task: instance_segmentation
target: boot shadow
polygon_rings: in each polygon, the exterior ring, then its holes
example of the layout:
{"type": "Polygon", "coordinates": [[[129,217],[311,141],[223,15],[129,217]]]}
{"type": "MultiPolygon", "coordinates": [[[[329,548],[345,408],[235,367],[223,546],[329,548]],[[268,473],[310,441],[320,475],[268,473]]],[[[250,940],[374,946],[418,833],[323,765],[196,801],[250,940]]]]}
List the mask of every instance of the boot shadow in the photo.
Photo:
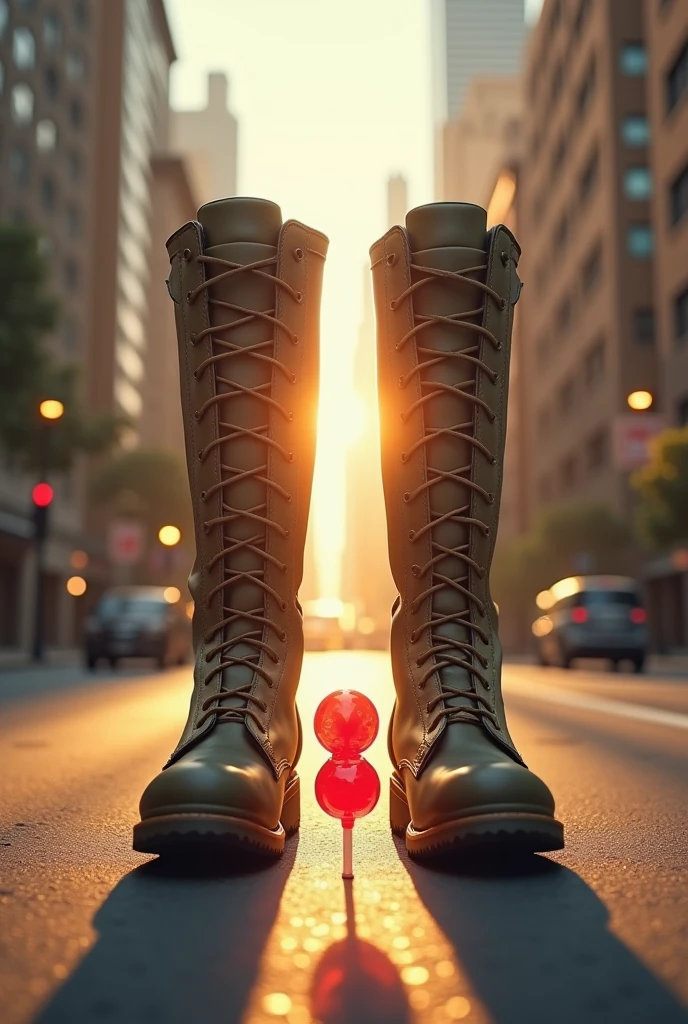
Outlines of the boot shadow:
{"type": "Polygon", "coordinates": [[[494,1024],[640,1024],[655,1020],[664,1024],[687,1024],[688,1014],[674,996],[609,929],[609,912],[591,888],[573,871],[541,856],[508,862],[465,862],[460,866],[421,867],[409,860],[402,840],[395,840],[399,855],[422,901],[455,949],[457,963],[494,1024]]]}
{"type": "Polygon", "coordinates": [[[294,863],[298,838],[291,839],[280,862],[261,867],[236,863],[230,870],[220,862],[204,862],[202,870],[185,861],[152,860],[124,876],[95,915],[94,925],[99,937],[86,957],[35,1020],[39,1024],[86,1024],[95,1020],[114,1024],[184,1024],[199,1021],[240,1024],[255,979],[266,942],[275,921],[283,890],[294,863]]]}
{"type": "Polygon", "coordinates": [[[354,903],[352,882],[347,879],[344,883],[347,920],[347,936],[329,947],[315,967],[310,996],[312,1017],[323,1024],[408,1024],[410,1016],[405,992],[396,968],[380,949],[356,936],[354,903]]]}

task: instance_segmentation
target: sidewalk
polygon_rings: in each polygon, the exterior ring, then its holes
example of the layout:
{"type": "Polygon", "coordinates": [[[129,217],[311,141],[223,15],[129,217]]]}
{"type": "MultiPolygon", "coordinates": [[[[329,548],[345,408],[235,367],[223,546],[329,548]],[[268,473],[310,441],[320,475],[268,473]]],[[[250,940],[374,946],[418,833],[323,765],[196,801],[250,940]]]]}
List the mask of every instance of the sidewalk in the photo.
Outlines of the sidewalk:
{"type": "MultiPolygon", "coordinates": [[[[679,652],[672,654],[652,654],[648,655],[644,674],[652,675],[683,676],[688,676],[688,652],[679,652]]],[[[504,654],[504,664],[536,664],[535,656],[528,654],[514,654],[504,654]]]]}

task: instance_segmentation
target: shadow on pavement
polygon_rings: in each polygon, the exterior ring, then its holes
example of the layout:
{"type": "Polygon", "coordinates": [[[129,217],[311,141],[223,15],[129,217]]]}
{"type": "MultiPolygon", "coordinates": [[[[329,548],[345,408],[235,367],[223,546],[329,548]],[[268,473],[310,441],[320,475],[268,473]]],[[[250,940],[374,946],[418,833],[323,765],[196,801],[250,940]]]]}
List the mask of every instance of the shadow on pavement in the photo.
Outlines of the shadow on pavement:
{"type": "Polygon", "coordinates": [[[230,874],[205,863],[202,871],[153,859],[124,877],[93,918],[98,939],[87,956],[35,1021],[41,1024],[90,1024],[101,1021],[113,1024],[181,1024],[200,1021],[236,1024],[241,1021],[294,859],[298,840],[291,839],[280,862],[257,870],[238,868],[230,874]]]}
{"type": "Polygon", "coordinates": [[[494,1024],[644,1024],[651,1020],[667,1024],[687,1024],[688,1014],[662,983],[608,929],[609,915],[603,903],[576,873],[543,857],[533,857],[510,866],[488,863],[465,865],[462,870],[420,868],[408,859],[403,842],[397,840],[397,849],[422,901],[455,949],[457,964],[494,1024]]]}
{"type": "Polygon", "coordinates": [[[344,881],[347,919],[347,935],[345,939],[330,945],[315,968],[311,992],[311,1010],[314,1018],[324,1024],[408,1024],[410,1017],[405,992],[396,969],[389,959],[373,944],[356,937],[353,890],[351,881],[344,881]]]}

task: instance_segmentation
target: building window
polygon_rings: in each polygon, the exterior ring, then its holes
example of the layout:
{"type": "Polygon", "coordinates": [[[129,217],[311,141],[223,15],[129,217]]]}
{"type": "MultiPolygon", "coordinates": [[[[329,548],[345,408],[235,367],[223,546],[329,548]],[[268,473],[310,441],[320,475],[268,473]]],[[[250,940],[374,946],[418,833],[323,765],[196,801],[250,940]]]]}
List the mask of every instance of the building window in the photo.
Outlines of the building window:
{"type": "Polygon", "coordinates": [[[19,27],[15,29],[13,36],[13,57],[17,67],[24,70],[33,68],[35,65],[35,41],[32,33],[27,27],[19,27]]]}
{"type": "Polygon", "coordinates": [[[582,281],[583,291],[587,294],[591,292],[597,287],[600,282],[602,274],[602,248],[600,243],[597,243],[594,249],[585,261],[582,271],[582,281]]]}
{"type": "Polygon", "coordinates": [[[84,112],[82,103],[77,99],[72,99],[69,105],[69,115],[72,125],[76,128],[82,128],[84,121],[84,112]]]}
{"type": "Polygon", "coordinates": [[[9,161],[10,172],[12,176],[14,183],[19,186],[23,186],[27,184],[29,179],[29,158],[27,150],[23,147],[18,146],[13,148],[10,154],[9,161]]]}
{"type": "Polygon", "coordinates": [[[575,455],[570,455],[562,462],[561,469],[561,483],[563,491],[569,490],[575,486],[578,476],[578,463],[575,455]]]}
{"type": "Polygon", "coordinates": [[[605,428],[594,433],[587,441],[586,446],[586,451],[587,463],[589,470],[594,471],[604,467],[608,462],[609,455],[608,432],[605,428]]]}
{"type": "Polygon", "coordinates": [[[638,148],[648,146],[650,138],[650,127],[648,118],[643,115],[629,115],[622,120],[621,129],[622,142],[630,148],[638,148]]]}
{"type": "Polygon", "coordinates": [[[34,96],[33,92],[29,86],[23,83],[19,83],[12,88],[11,101],[12,117],[16,124],[26,124],[31,122],[33,118],[34,108],[34,96]]]}
{"type": "Polygon", "coordinates": [[[686,164],[670,187],[670,215],[672,225],[677,225],[682,219],[688,211],[688,164],[686,164]]]}
{"type": "Polygon", "coordinates": [[[43,208],[46,212],[51,212],[55,209],[57,193],[55,182],[52,177],[46,176],[41,179],[41,200],[43,208]]]}
{"type": "Polygon", "coordinates": [[[60,84],[59,75],[57,71],[54,67],[50,66],[45,69],[44,76],[45,90],[48,97],[53,100],[58,97],[60,89],[60,84]]]}
{"type": "Polygon", "coordinates": [[[688,426],[688,396],[687,396],[677,402],[677,425],[680,427],[688,426]]]}
{"type": "Polygon", "coordinates": [[[585,382],[587,387],[593,387],[603,378],[605,370],[605,344],[604,339],[600,339],[591,346],[584,359],[584,374],[585,382]]]}
{"type": "Polygon", "coordinates": [[[647,259],[651,257],[653,253],[653,233],[650,224],[634,224],[629,227],[627,233],[627,251],[633,257],[639,259],[647,259]]]}
{"type": "Polygon", "coordinates": [[[688,286],[674,298],[674,304],[675,338],[677,343],[683,345],[688,343],[688,286]]]}
{"type": "Polygon", "coordinates": [[[78,207],[71,205],[67,207],[67,224],[70,237],[75,238],[79,237],[81,230],[81,216],[78,207]]]}
{"type": "Polygon", "coordinates": [[[57,141],[57,127],[54,121],[47,119],[41,119],[36,126],[36,144],[39,151],[44,153],[53,151],[56,147],[57,141]]]}
{"type": "Polygon", "coordinates": [[[593,193],[597,185],[599,169],[599,151],[596,149],[581,175],[579,185],[579,195],[581,203],[585,203],[593,193]]]}
{"type": "Polygon", "coordinates": [[[558,403],[560,413],[565,416],[569,414],[573,409],[575,405],[576,392],[574,380],[569,378],[560,386],[558,394],[558,403]]]}
{"type": "Polygon", "coordinates": [[[85,77],[86,64],[84,54],[80,51],[75,50],[68,53],[66,59],[66,66],[67,76],[70,81],[79,81],[85,77]]]}
{"type": "Polygon", "coordinates": [[[655,341],[655,323],[654,310],[650,308],[634,310],[633,315],[634,335],[636,343],[643,346],[652,346],[655,341]]]}
{"type": "Polygon", "coordinates": [[[7,0],[0,0],[0,39],[3,36],[9,20],[9,8],[7,0]]]}
{"type": "Polygon", "coordinates": [[[570,233],[570,221],[567,213],[564,211],[555,229],[554,246],[555,255],[564,250],[568,244],[570,233]]]}
{"type": "Polygon", "coordinates": [[[77,0],[74,4],[74,19],[77,26],[84,31],[88,26],[88,12],[84,0],[77,0]]]}
{"type": "Polygon", "coordinates": [[[79,285],[79,268],[74,260],[69,259],[65,262],[64,269],[64,279],[66,288],[71,292],[76,292],[79,285]]]}
{"type": "Polygon", "coordinates": [[[652,194],[652,178],[650,168],[643,166],[636,166],[625,169],[623,177],[623,188],[624,194],[628,199],[635,200],[646,200],[650,198],[652,194]]]}
{"type": "Polygon", "coordinates": [[[630,42],[623,45],[620,54],[620,68],[623,74],[629,77],[641,77],[645,75],[647,71],[648,62],[646,49],[643,43],[639,42],[630,42]]]}
{"type": "Polygon", "coordinates": [[[564,335],[570,326],[572,319],[572,300],[568,297],[562,301],[557,310],[556,317],[556,324],[558,332],[564,335]]]}
{"type": "Polygon", "coordinates": [[[53,49],[60,46],[62,39],[62,28],[59,16],[54,12],[47,12],[44,18],[43,27],[43,41],[45,49],[53,49]]]}
{"type": "Polygon", "coordinates": [[[562,136],[559,141],[553,154],[551,172],[552,176],[554,176],[559,172],[565,161],[567,150],[567,141],[565,136],[562,136]]]}
{"type": "Polygon", "coordinates": [[[583,30],[591,8],[591,0],[580,0],[574,21],[573,28],[574,37],[579,38],[583,30]]]}
{"type": "Polygon", "coordinates": [[[83,162],[79,153],[75,151],[71,151],[68,155],[68,170],[70,181],[77,184],[82,178],[83,172],[83,162]]]}
{"type": "Polygon", "coordinates": [[[62,342],[64,351],[72,355],[78,353],[79,343],[79,335],[77,323],[72,319],[67,319],[63,322],[62,329],[62,342]]]}
{"type": "Polygon", "coordinates": [[[0,60],[0,94],[1,96],[4,90],[4,82],[5,78],[4,71],[4,66],[0,60]]]}
{"type": "Polygon", "coordinates": [[[667,109],[669,113],[676,107],[688,89],[688,40],[684,45],[668,72],[666,79],[666,87],[667,109]]]}

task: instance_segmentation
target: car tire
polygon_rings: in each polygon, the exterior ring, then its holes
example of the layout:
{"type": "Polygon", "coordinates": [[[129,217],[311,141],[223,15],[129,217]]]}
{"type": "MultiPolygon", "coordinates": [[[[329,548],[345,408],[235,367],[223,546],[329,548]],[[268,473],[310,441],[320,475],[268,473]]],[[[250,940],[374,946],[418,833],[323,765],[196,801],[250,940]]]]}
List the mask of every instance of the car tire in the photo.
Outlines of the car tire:
{"type": "Polygon", "coordinates": [[[641,658],[637,658],[633,660],[635,674],[640,674],[644,672],[645,668],[645,658],[643,657],[641,658]]]}
{"type": "Polygon", "coordinates": [[[93,671],[97,669],[98,662],[98,658],[89,655],[86,659],[86,665],[89,671],[93,671]]]}
{"type": "Polygon", "coordinates": [[[563,644],[559,643],[559,657],[561,668],[566,670],[570,670],[572,665],[572,656],[566,652],[563,644]]]}

